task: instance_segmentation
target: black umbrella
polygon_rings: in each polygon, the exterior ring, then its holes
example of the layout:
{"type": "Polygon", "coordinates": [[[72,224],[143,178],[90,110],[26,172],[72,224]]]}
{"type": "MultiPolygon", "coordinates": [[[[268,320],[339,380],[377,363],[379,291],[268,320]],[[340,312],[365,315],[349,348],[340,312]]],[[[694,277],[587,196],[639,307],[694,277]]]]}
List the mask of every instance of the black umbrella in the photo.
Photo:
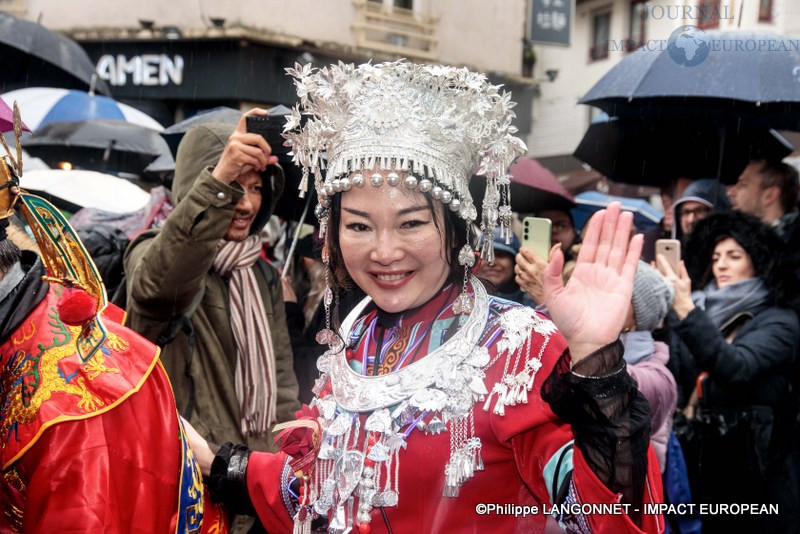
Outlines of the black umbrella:
{"type": "Polygon", "coordinates": [[[178,146],[185,133],[194,127],[203,124],[230,124],[234,125],[238,124],[243,112],[236,109],[224,106],[220,106],[210,109],[201,111],[196,114],[169,127],[162,131],[161,134],[167,142],[173,155],[176,155],[178,146]]]}
{"type": "Polygon", "coordinates": [[[684,26],[675,31],[670,38],[668,46],[652,51],[643,48],[628,55],[607,73],[579,102],[601,108],[611,116],[657,120],[672,120],[679,116],[691,118],[697,123],[708,122],[721,127],[737,129],[741,126],[800,130],[800,53],[797,46],[797,40],[762,31],[704,31],[693,26],[684,26]]]}
{"type": "Polygon", "coordinates": [[[46,125],[23,141],[23,146],[30,154],[41,158],[50,164],[65,161],[79,164],[85,168],[107,172],[119,171],[140,174],[146,165],[161,155],[169,153],[169,149],[165,141],[156,131],[123,121],[113,120],[92,120],[94,121],[53,122],[46,125]]]}
{"type": "Polygon", "coordinates": [[[611,120],[591,124],[573,155],[612,180],[618,182],[657,186],[679,177],[698,179],[718,176],[723,183],[733,183],[752,159],[766,159],[778,162],[796,149],[780,132],[759,128],[721,129],[692,121],[646,121],[615,118],[611,120]],[[725,146],[725,157],[720,161],[720,147],[725,146]]]}
{"type": "MultiPolygon", "coordinates": [[[[0,88],[4,92],[18,88],[34,86],[86,89],[92,86],[92,77],[96,71],[94,65],[84,50],[75,41],[51,31],[37,23],[20,19],[8,14],[0,13],[0,57],[2,57],[3,82],[0,88]]],[[[95,90],[108,96],[110,92],[105,82],[95,79],[95,90]]]]}

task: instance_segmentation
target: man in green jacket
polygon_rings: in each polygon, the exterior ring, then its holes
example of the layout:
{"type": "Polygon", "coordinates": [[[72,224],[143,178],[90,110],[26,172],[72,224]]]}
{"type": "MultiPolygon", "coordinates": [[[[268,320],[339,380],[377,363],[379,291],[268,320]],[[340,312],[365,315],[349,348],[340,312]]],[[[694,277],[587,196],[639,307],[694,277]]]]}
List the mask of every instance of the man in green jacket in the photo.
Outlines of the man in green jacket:
{"type": "MultiPolygon", "coordinates": [[[[176,206],[161,229],[145,232],[132,242],[125,253],[125,270],[127,274],[129,327],[162,347],[162,360],[172,382],[179,411],[208,441],[244,443],[253,450],[273,450],[270,428],[276,423],[292,419],[299,403],[290,342],[286,324],[281,284],[276,269],[259,257],[261,246],[260,232],[266,224],[284,188],[284,175],[264,138],[246,132],[244,116],[235,130],[225,125],[202,125],[187,133],[179,146],[172,192],[176,206]]],[[[262,114],[264,110],[255,110],[249,113],[262,114]]]]}

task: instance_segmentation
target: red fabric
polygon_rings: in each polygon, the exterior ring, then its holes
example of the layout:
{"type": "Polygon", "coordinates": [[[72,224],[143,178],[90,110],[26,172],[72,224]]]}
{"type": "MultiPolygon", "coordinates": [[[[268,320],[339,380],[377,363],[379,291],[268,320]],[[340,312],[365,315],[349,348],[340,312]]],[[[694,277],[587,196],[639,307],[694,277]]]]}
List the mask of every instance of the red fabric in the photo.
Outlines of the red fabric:
{"type": "MultiPolygon", "coordinates": [[[[573,462],[575,484],[582,503],[608,503],[619,502],[621,496],[613,493],[600,481],[589,467],[579,449],[575,448],[573,462]]],[[[606,532],[623,533],[664,532],[665,525],[663,516],[643,513],[640,528],[635,525],[624,516],[608,515],[593,515],[588,517],[593,532],[602,533],[606,532]],[[624,521],[619,520],[624,517],[624,521]]],[[[664,503],[661,475],[658,462],[652,447],[648,448],[648,471],[645,483],[644,503],[664,503]]],[[[640,505],[639,509],[644,510],[640,505]]]]}
{"type": "Polygon", "coordinates": [[[99,416],[56,425],[49,429],[23,457],[16,466],[22,478],[28,481],[23,532],[96,533],[139,532],[143,533],[167,532],[177,508],[178,480],[181,455],[176,413],[163,407],[175,404],[164,370],[157,366],[139,391],[115,409],[99,416]],[[163,444],[173,444],[167,450],[163,444]]]}
{"type": "MultiPolygon", "coordinates": [[[[57,294],[52,287],[44,300],[34,309],[19,328],[0,347],[0,391],[5,391],[0,411],[0,463],[6,467],[0,478],[0,533],[17,532],[13,524],[21,518],[22,533],[164,533],[175,531],[183,450],[173,393],[167,375],[159,364],[157,347],[111,320],[107,313],[105,323],[109,334],[102,348],[84,366],[75,352],[75,340],[80,329],[63,327],[56,313],[57,294]],[[25,385],[28,403],[23,403],[20,383],[25,385]]],[[[224,518],[215,509],[207,508],[203,531],[225,532],[224,518]]],[[[111,307],[111,316],[122,317],[117,307],[111,307]]]]}
{"type": "MultiPolygon", "coordinates": [[[[6,368],[18,366],[25,357],[29,358],[20,371],[3,374],[3,381],[15,379],[12,375],[20,374],[27,393],[30,397],[29,406],[25,407],[15,393],[20,387],[8,385],[13,407],[0,422],[0,428],[9,433],[0,444],[0,467],[7,467],[24,453],[25,449],[35,442],[47,427],[60,421],[85,418],[110,409],[143,383],[158,359],[158,348],[137,334],[110,320],[104,320],[109,335],[102,347],[85,366],[74,351],[80,328],[65,326],[56,319],[59,296],[51,286],[47,296],[29,315],[17,331],[0,345],[0,362],[6,368]]],[[[175,407],[173,401],[164,405],[175,407]]]]}
{"type": "MultiPolygon", "coordinates": [[[[500,532],[543,533],[549,516],[541,513],[518,517],[496,514],[480,515],[475,511],[478,504],[488,504],[532,506],[551,502],[543,475],[544,467],[557,451],[572,438],[570,427],[559,421],[539,395],[542,385],[567,346],[559,332],[551,337],[542,357],[542,366],[537,374],[526,404],[506,407],[504,417],[485,410],[481,401],[474,406],[475,434],[481,438],[485,469],[463,484],[457,498],[443,498],[444,470],[450,454],[450,438],[447,432],[437,435],[427,435],[415,429],[407,439],[407,449],[400,451],[399,486],[399,505],[385,508],[392,531],[397,533],[424,532],[473,533],[500,532]]],[[[252,453],[248,469],[248,487],[259,516],[270,533],[291,532],[292,523],[277,490],[285,481],[278,482],[285,457],[263,453],[252,453]]],[[[600,483],[583,462],[575,472],[576,484],[583,502],[592,504],[617,503],[619,499],[600,483]]],[[[615,515],[589,519],[592,525],[597,525],[597,532],[640,532],[627,516],[615,515]]],[[[649,502],[662,502],[658,464],[651,455],[650,472],[656,481],[645,495],[649,502]]],[[[500,357],[486,372],[485,384],[489,390],[503,375],[505,357],[500,357]]],[[[376,534],[388,531],[380,513],[377,509],[372,512],[371,531],[376,534]]],[[[534,357],[544,339],[533,331],[531,343],[534,357]]],[[[648,519],[644,526],[647,532],[660,532],[655,522],[648,519]]],[[[497,351],[496,341],[489,348],[493,361],[497,351]]],[[[434,305],[428,312],[433,316],[441,308],[434,305]]],[[[360,359],[361,347],[356,347],[355,358],[360,359]]],[[[367,416],[362,415],[362,427],[367,416]]]]}
{"type": "Polygon", "coordinates": [[[293,522],[281,498],[281,490],[285,482],[281,477],[283,469],[288,457],[280,452],[276,454],[253,452],[249,458],[246,477],[249,494],[259,517],[270,533],[292,532],[293,522]]]}
{"type": "Polygon", "coordinates": [[[72,288],[65,291],[59,299],[57,303],[57,309],[59,317],[65,324],[72,326],[81,326],[87,323],[95,316],[97,309],[97,304],[94,298],[82,289],[72,288]]]}
{"type": "Polygon", "coordinates": [[[120,325],[124,326],[126,319],[126,312],[122,309],[112,303],[108,302],[105,308],[102,312],[102,316],[109,319],[114,322],[120,325]]]}

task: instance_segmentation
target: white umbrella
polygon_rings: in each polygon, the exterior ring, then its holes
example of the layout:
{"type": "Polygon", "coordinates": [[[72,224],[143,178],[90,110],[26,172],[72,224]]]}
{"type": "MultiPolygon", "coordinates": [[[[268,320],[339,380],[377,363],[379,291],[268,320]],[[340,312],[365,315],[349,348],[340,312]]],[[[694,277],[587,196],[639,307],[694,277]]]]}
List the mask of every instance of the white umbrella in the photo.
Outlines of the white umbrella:
{"type": "Polygon", "coordinates": [[[150,194],[128,181],[114,176],[93,171],[81,170],[37,169],[28,171],[24,170],[20,185],[33,194],[42,193],[46,196],[55,197],[80,208],[96,208],[115,213],[126,213],[136,211],[145,206],[150,199],[150,194]]]}
{"type": "Polygon", "coordinates": [[[1,99],[12,108],[14,101],[18,102],[23,121],[31,131],[35,131],[48,122],[82,121],[98,119],[112,119],[121,120],[161,132],[164,128],[148,115],[132,107],[101,95],[96,95],[78,90],[34,87],[11,91],[0,95],[1,99]]]}

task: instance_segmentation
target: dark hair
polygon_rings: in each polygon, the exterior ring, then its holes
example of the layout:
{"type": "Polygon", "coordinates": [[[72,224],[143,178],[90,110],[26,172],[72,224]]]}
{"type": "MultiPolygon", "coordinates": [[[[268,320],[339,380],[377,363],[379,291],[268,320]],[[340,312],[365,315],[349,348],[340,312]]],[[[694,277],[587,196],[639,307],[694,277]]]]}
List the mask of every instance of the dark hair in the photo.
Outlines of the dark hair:
{"type": "Polygon", "coordinates": [[[760,177],[760,186],[762,190],[774,186],[779,188],[781,197],[780,200],[783,211],[787,213],[793,211],[797,204],[800,193],[800,181],[797,169],[792,166],[782,162],[774,162],[766,160],[759,160],[755,163],[760,163],[759,175],[760,177]]]}
{"type": "MultiPolygon", "coordinates": [[[[450,267],[449,280],[455,283],[460,283],[464,273],[463,267],[459,264],[457,259],[460,250],[467,242],[467,229],[466,222],[446,206],[441,204],[444,224],[442,228],[436,215],[434,201],[428,193],[422,193],[426,200],[435,225],[444,242],[445,259],[450,267]]],[[[339,234],[341,219],[341,194],[337,194],[332,198],[329,210],[328,224],[325,241],[328,248],[330,270],[333,276],[333,284],[335,290],[352,288],[352,280],[347,271],[343,259],[339,242],[339,234]]]]}
{"type": "Polygon", "coordinates": [[[0,277],[12,267],[21,257],[21,251],[17,245],[8,239],[4,239],[0,241],[0,277]]]}
{"type": "Polygon", "coordinates": [[[737,211],[735,212],[713,214],[697,222],[689,236],[684,256],[688,272],[696,288],[705,287],[712,279],[712,260],[713,252],[719,242],[728,237],[734,239],[747,253],[751,260],[757,276],[761,277],[770,291],[773,300],[780,303],[790,296],[787,292],[785,270],[786,266],[782,261],[784,246],[782,241],[773,228],[769,227],[754,216],[737,211]]]}

